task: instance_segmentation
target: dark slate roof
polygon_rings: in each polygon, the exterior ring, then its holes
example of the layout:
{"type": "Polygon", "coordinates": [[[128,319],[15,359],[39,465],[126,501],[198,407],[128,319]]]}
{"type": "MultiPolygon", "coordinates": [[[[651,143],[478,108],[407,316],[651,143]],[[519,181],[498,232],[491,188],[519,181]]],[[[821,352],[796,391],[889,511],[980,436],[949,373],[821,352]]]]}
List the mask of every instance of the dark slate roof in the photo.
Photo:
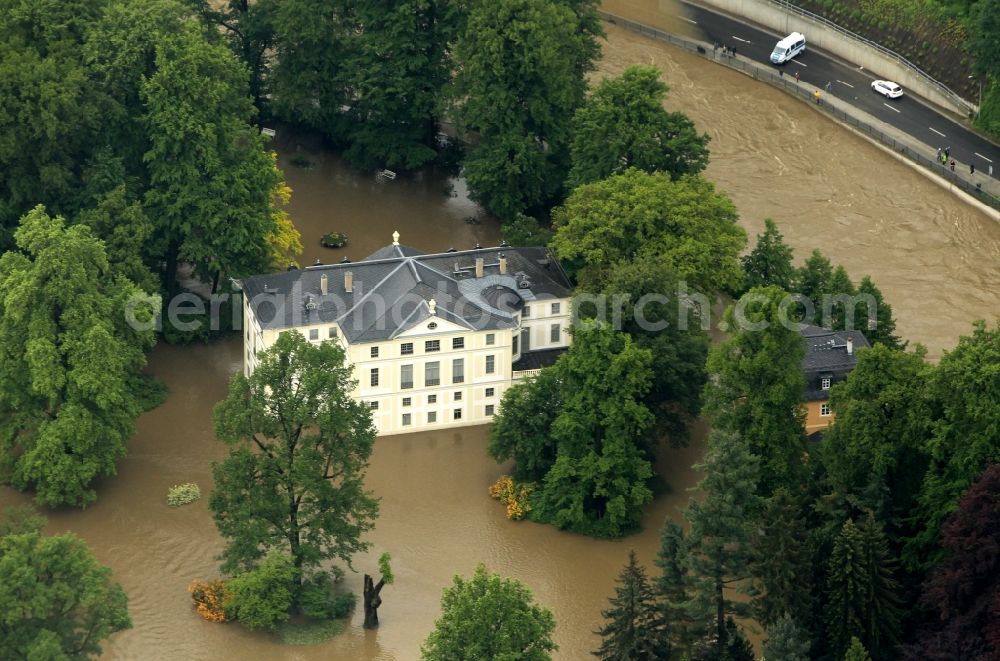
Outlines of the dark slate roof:
{"type": "Polygon", "coordinates": [[[471,330],[495,330],[515,327],[513,315],[526,301],[570,297],[572,285],[549,249],[500,247],[427,254],[410,247],[393,244],[380,249],[359,262],[311,266],[303,269],[246,278],[240,284],[262,328],[277,329],[336,322],[349,343],[362,343],[390,339],[432,316],[429,302],[435,301],[435,316],[471,330]],[[475,278],[475,260],[484,259],[484,277],[475,278]],[[499,258],[502,254],[507,260],[507,273],[499,274],[499,258]],[[345,276],[349,272],[353,279],[352,293],[345,290],[345,276]],[[327,275],[328,294],[321,294],[321,277],[327,275]],[[496,296],[501,289],[509,290],[507,296],[496,296]]]}
{"type": "Polygon", "coordinates": [[[516,371],[539,369],[552,366],[557,360],[567,349],[567,346],[558,348],[535,351],[530,351],[523,353],[518,361],[513,364],[512,369],[516,371]]]}
{"type": "Polygon", "coordinates": [[[806,351],[802,363],[806,379],[806,401],[826,400],[829,396],[829,391],[821,389],[821,379],[829,376],[834,383],[843,379],[856,366],[858,349],[869,348],[870,344],[860,331],[836,331],[815,326],[808,326],[800,332],[806,341],[806,351]],[[852,353],[848,354],[847,347],[847,339],[853,340],[852,353]]]}

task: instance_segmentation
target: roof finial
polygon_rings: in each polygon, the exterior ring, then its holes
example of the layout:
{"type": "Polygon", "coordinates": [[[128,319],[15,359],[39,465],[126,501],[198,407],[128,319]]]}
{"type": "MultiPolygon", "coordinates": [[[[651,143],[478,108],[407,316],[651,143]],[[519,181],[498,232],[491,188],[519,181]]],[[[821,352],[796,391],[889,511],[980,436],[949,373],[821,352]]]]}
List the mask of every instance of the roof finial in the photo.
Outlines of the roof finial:
{"type": "Polygon", "coordinates": [[[436,303],[435,299],[430,299],[429,304],[428,302],[429,307],[429,311],[432,315],[436,314],[436,303]]]}
{"type": "Polygon", "coordinates": [[[394,231],[392,235],[393,241],[393,245],[398,247],[399,243],[399,239],[400,235],[398,231],[394,231]]]}

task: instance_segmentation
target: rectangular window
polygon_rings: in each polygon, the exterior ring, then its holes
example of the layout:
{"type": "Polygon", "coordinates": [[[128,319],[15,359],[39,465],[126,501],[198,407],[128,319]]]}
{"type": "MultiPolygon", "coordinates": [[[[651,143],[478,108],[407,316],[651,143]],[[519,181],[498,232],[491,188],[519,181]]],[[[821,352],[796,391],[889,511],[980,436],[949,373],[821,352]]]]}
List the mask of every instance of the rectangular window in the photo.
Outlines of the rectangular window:
{"type": "Polygon", "coordinates": [[[425,364],[425,387],[440,385],[439,362],[435,361],[433,362],[429,362],[425,364]]]}
{"type": "Polygon", "coordinates": [[[519,335],[515,334],[512,339],[512,354],[516,355],[519,354],[519,335]]]}
{"type": "Polygon", "coordinates": [[[379,402],[377,401],[369,401],[369,406],[371,410],[378,410],[379,408],[379,402]]]}
{"type": "Polygon", "coordinates": [[[490,398],[494,397],[495,395],[495,388],[490,387],[485,389],[485,397],[490,398]]]}
{"type": "Polygon", "coordinates": [[[413,343],[403,343],[400,347],[400,355],[413,355],[413,343]]]}
{"type": "Polygon", "coordinates": [[[485,344],[488,345],[494,345],[495,343],[495,334],[493,333],[490,333],[486,334],[485,344]]]}
{"type": "Polygon", "coordinates": [[[458,338],[453,338],[452,343],[452,349],[463,349],[465,345],[464,342],[464,337],[456,337],[458,338]]]}
{"type": "Polygon", "coordinates": [[[375,387],[379,385],[379,368],[375,368],[370,370],[370,386],[375,387]]]}
{"type": "Polygon", "coordinates": [[[429,340],[425,342],[425,352],[436,352],[440,350],[440,340],[429,340]]]}
{"type": "Polygon", "coordinates": [[[493,374],[495,371],[495,356],[493,355],[486,356],[485,370],[486,374],[493,374]]]}
{"type": "Polygon", "coordinates": [[[494,414],[495,406],[491,404],[485,406],[485,415],[488,416],[493,416],[494,414]]]}
{"type": "Polygon", "coordinates": [[[821,389],[826,390],[830,389],[831,385],[831,378],[829,377],[825,377],[821,379],[821,389]]]}
{"type": "Polygon", "coordinates": [[[404,426],[408,426],[411,424],[412,414],[408,413],[404,413],[406,414],[402,414],[402,425],[404,426]]]}
{"type": "Polygon", "coordinates": [[[328,330],[328,339],[336,339],[337,337],[337,331],[336,327],[330,327],[328,330]]]}
{"type": "Polygon", "coordinates": [[[319,339],[319,330],[317,329],[310,329],[309,332],[309,338],[311,341],[315,341],[319,339]]]}
{"type": "Polygon", "coordinates": [[[412,398],[408,397],[406,397],[402,399],[402,405],[403,407],[407,407],[411,406],[412,400],[412,398]]]}
{"type": "Polygon", "coordinates": [[[437,413],[432,411],[427,413],[427,422],[430,423],[436,423],[437,415],[437,413]]]}
{"type": "Polygon", "coordinates": [[[462,419],[462,409],[460,408],[455,408],[453,414],[453,418],[454,420],[458,420],[462,419]]]}
{"type": "Polygon", "coordinates": [[[831,409],[829,403],[823,403],[820,407],[820,415],[824,417],[831,415],[831,409]]]}
{"type": "Polygon", "coordinates": [[[462,391],[458,391],[454,393],[454,401],[462,401],[463,395],[462,391]]]}
{"type": "Polygon", "coordinates": [[[551,306],[551,314],[556,315],[560,314],[561,310],[561,304],[557,302],[558,303],[552,303],[551,306]]]}
{"type": "Polygon", "coordinates": [[[432,395],[428,395],[428,404],[436,404],[437,402],[437,395],[435,394],[430,394],[432,395]]]}
{"type": "Polygon", "coordinates": [[[526,305],[525,305],[522,310],[522,317],[525,318],[529,318],[530,316],[530,306],[526,305]]]}
{"type": "Polygon", "coordinates": [[[378,358],[379,356],[379,347],[371,347],[370,352],[370,357],[373,358],[378,358]]]}
{"type": "Polygon", "coordinates": [[[550,328],[550,342],[557,343],[561,341],[561,324],[552,324],[550,328]]]}
{"type": "Polygon", "coordinates": [[[452,361],[452,383],[464,383],[464,359],[459,358],[452,361]]]}
{"type": "Polygon", "coordinates": [[[402,365],[400,369],[400,385],[401,389],[409,389],[413,388],[413,364],[409,365],[402,365]]]}

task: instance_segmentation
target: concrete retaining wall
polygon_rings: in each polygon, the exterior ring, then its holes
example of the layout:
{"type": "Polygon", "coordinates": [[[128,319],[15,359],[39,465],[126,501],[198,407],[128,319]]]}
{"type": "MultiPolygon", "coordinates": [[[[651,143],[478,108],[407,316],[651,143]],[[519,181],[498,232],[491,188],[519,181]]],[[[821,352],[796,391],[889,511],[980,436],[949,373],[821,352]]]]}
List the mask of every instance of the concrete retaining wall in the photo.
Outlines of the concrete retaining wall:
{"type": "Polygon", "coordinates": [[[966,118],[975,106],[958,98],[930,81],[909,65],[896,59],[866,43],[814,19],[795,13],[776,3],[765,0],[697,0],[697,4],[718,9],[734,16],[741,17],[775,31],[783,36],[796,30],[806,36],[807,48],[815,46],[844,60],[862,67],[877,77],[895,81],[909,92],[966,118]]]}

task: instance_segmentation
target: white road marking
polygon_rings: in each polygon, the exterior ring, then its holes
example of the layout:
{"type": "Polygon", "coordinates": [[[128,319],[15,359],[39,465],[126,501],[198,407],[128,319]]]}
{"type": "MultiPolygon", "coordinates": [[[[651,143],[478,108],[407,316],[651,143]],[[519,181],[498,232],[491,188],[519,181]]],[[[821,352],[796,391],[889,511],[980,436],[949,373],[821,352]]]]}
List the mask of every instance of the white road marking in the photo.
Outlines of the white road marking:
{"type": "Polygon", "coordinates": [[[741,38],[734,35],[733,34],[732,38],[744,43],[750,43],[750,40],[744,39],[741,38]]]}
{"type": "Polygon", "coordinates": [[[886,103],[883,103],[884,106],[898,113],[900,113],[900,111],[894,107],[886,103]]]}
{"type": "Polygon", "coordinates": [[[839,80],[835,81],[850,88],[854,88],[855,87],[851,84],[844,81],[839,80]]]}
{"type": "Polygon", "coordinates": [[[678,16],[678,18],[680,18],[692,24],[693,24],[697,25],[697,21],[688,18],[683,16],[678,16]]]}
{"type": "Polygon", "coordinates": [[[792,62],[798,65],[803,67],[807,67],[807,65],[803,63],[796,59],[793,59],[792,62]]]}
{"type": "Polygon", "coordinates": [[[994,162],[990,159],[982,155],[977,152],[974,152],[975,155],[978,156],[983,159],[990,163],[992,163],[994,162]]]}
{"type": "Polygon", "coordinates": [[[929,129],[938,135],[942,137],[946,137],[947,136],[943,133],[937,130],[932,127],[928,127],[929,129]]]}

